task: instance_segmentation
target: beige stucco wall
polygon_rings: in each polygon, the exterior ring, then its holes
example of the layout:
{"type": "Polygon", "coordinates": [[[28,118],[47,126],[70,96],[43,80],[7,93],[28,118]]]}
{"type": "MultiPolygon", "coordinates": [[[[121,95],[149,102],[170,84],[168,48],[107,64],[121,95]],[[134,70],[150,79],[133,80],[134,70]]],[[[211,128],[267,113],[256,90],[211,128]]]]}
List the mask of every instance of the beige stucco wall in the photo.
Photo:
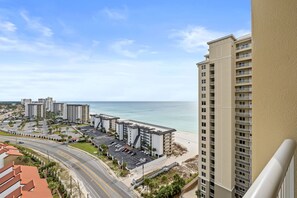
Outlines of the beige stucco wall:
{"type": "MultiPolygon", "coordinates": [[[[297,0],[291,0],[281,1],[279,0],[252,0],[252,25],[253,47],[253,141],[253,163],[252,167],[253,171],[253,180],[256,178],[284,139],[289,138],[297,139],[297,0]]],[[[295,169],[296,171],[297,164],[295,159],[295,169]]],[[[297,180],[295,171],[295,180],[297,180]]],[[[297,159],[296,153],[294,158],[297,159]]],[[[297,189],[296,183],[294,188],[297,189]]]]}
{"type": "MultiPolygon", "coordinates": [[[[209,46],[210,63],[215,63],[215,184],[224,188],[230,193],[223,196],[226,197],[231,197],[234,186],[234,116],[234,104],[235,106],[234,97],[234,61],[233,63],[234,46],[233,48],[234,41],[231,37],[211,44],[209,46]]],[[[217,198],[218,195],[222,196],[222,194],[215,192],[217,198]]],[[[216,186],[216,190],[218,189],[216,186]]]]}

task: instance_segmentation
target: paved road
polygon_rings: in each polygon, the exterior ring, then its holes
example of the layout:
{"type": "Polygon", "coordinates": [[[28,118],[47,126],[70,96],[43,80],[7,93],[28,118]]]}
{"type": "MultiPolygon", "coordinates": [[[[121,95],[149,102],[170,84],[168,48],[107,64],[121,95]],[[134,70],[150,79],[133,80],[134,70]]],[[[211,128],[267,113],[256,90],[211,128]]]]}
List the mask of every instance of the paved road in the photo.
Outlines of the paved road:
{"type": "MultiPolygon", "coordinates": [[[[105,167],[97,160],[81,151],[60,144],[53,141],[35,139],[23,138],[18,137],[17,141],[22,141],[25,143],[22,146],[34,149],[46,154],[48,152],[50,156],[58,160],[63,162],[68,168],[75,172],[77,176],[83,183],[89,193],[89,197],[94,198],[104,198],[137,197],[129,188],[108,173],[105,167]]],[[[15,137],[5,136],[0,136],[0,141],[10,140],[12,143],[16,141],[15,137]]]]}

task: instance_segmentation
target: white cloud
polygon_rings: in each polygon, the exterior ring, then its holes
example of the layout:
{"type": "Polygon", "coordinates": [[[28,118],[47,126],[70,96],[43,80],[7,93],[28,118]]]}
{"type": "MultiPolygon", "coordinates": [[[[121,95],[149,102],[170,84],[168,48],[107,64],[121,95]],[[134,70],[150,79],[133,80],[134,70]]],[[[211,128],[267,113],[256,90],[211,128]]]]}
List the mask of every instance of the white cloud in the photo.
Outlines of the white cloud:
{"type": "Polygon", "coordinates": [[[222,36],[226,34],[221,32],[213,31],[209,30],[204,27],[198,26],[190,26],[185,29],[181,30],[174,30],[172,34],[171,33],[170,38],[176,38],[179,46],[186,51],[191,53],[193,52],[206,51],[207,49],[207,42],[222,36]]]}
{"type": "Polygon", "coordinates": [[[123,40],[119,40],[111,44],[110,48],[115,52],[123,56],[125,56],[131,58],[135,58],[139,55],[143,53],[148,52],[147,47],[143,46],[134,46],[135,42],[134,40],[126,39],[121,39],[123,40]]]}
{"type": "MultiPolygon", "coordinates": [[[[207,28],[200,26],[190,26],[182,30],[174,30],[172,34],[169,37],[177,40],[179,47],[190,53],[197,52],[203,52],[207,51],[208,47],[207,42],[221,37],[230,34],[230,33],[208,30],[207,28]]],[[[248,30],[239,30],[234,33],[235,37],[239,37],[250,33],[250,31],[248,30]]]]}
{"type": "Polygon", "coordinates": [[[31,28],[33,30],[40,32],[43,36],[47,37],[51,37],[53,34],[53,33],[52,29],[51,29],[40,23],[39,19],[35,18],[31,18],[29,17],[27,12],[25,11],[21,11],[20,14],[22,18],[26,21],[30,29],[31,28]]]}
{"type": "Polygon", "coordinates": [[[0,30],[10,32],[15,32],[17,29],[16,25],[8,21],[0,21],[0,30]]]}
{"type": "Polygon", "coordinates": [[[251,31],[249,30],[242,29],[237,31],[233,34],[237,37],[240,37],[246,35],[251,34],[251,31]]]}
{"type": "Polygon", "coordinates": [[[123,10],[119,10],[107,8],[106,8],[102,10],[102,13],[106,15],[109,18],[115,20],[125,20],[127,17],[126,12],[125,14],[126,10],[126,8],[123,12],[123,10]]]}

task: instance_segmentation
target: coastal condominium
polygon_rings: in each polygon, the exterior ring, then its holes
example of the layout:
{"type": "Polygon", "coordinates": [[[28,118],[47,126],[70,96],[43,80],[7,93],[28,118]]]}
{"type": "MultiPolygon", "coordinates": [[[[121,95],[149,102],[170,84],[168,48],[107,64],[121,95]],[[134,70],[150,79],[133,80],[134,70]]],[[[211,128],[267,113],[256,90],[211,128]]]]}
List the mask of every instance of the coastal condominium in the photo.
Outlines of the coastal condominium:
{"type": "Polygon", "coordinates": [[[38,103],[43,103],[45,106],[45,110],[48,111],[53,112],[53,103],[55,102],[52,97],[49,97],[45,98],[40,98],[38,99],[38,103]]]}
{"type": "Polygon", "coordinates": [[[27,105],[31,103],[32,103],[32,99],[21,99],[21,104],[24,105],[25,109],[25,116],[28,116],[28,106],[27,105]]]}
{"type": "Polygon", "coordinates": [[[53,103],[53,112],[58,116],[64,119],[67,119],[67,104],[65,103],[53,103]]]}
{"type": "Polygon", "coordinates": [[[92,127],[93,125],[95,129],[103,129],[105,132],[110,131],[115,131],[116,129],[116,121],[121,118],[113,116],[109,115],[103,114],[96,115],[98,114],[91,114],[90,116],[91,118],[90,122],[92,127]]]}
{"type": "Polygon", "coordinates": [[[41,119],[45,118],[46,114],[44,103],[30,103],[25,106],[25,116],[26,116],[31,119],[41,119]]]}
{"type": "Polygon", "coordinates": [[[175,129],[165,127],[147,123],[137,121],[133,120],[119,120],[116,124],[116,131],[118,139],[124,141],[129,145],[135,148],[139,148],[148,152],[152,153],[153,156],[157,156],[170,155],[172,152],[172,144],[174,140],[174,135],[175,129]]]}
{"type": "Polygon", "coordinates": [[[89,105],[77,104],[67,104],[67,118],[69,122],[76,123],[88,123],[89,121],[89,105]]]}
{"type": "Polygon", "coordinates": [[[252,113],[252,72],[251,55],[252,51],[251,44],[251,37],[249,35],[236,39],[232,34],[218,39],[208,42],[209,50],[209,54],[205,56],[205,60],[197,64],[199,71],[199,147],[199,192],[202,197],[219,197],[221,198],[242,197],[251,184],[251,147],[252,125],[251,119],[252,113]]]}

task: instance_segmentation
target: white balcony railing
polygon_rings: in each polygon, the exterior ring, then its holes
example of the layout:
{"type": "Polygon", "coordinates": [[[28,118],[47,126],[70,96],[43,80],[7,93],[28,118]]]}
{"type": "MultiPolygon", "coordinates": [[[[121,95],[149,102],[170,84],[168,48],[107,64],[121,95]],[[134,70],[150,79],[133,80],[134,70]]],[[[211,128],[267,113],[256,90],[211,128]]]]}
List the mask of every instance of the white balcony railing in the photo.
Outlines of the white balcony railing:
{"type": "Polygon", "coordinates": [[[294,198],[294,155],[296,147],[296,141],[288,139],[283,142],[279,148],[265,167],[257,178],[244,196],[244,198],[270,198],[274,197],[281,198],[294,198]]]}

